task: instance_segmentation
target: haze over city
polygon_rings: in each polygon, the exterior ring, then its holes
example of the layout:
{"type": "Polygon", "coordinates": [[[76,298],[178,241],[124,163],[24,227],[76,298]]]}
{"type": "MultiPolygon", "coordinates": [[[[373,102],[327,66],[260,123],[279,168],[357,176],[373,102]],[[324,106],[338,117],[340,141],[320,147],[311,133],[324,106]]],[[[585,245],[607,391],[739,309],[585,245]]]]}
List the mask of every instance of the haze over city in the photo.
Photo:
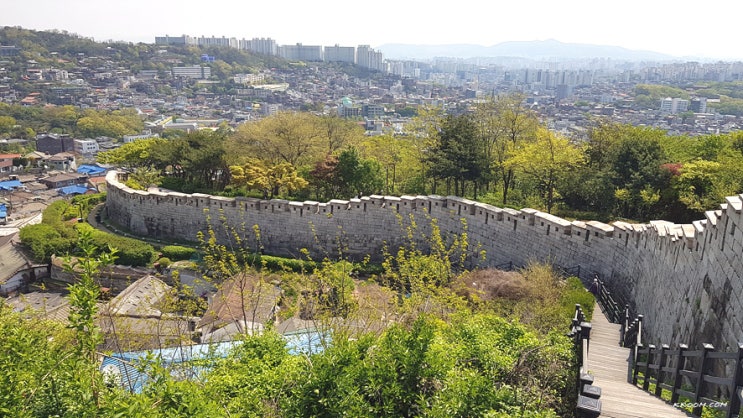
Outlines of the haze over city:
{"type": "Polygon", "coordinates": [[[26,1],[12,0],[4,5],[0,26],[18,26],[39,30],[55,29],[68,31],[99,40],[117,40],[152,43],[156,34],[241,37],[271,37],[281,44],[349,45],[368,44],[375,47],[393,43],[430,45],[469,44],[488,46],[510,41],[528,41],[554,39],[563,42],[618,46],[630,49],[653,51],[680,57],[734,60],[743,58],[743,53],[737,45],[739,16],[743,13],[743,2],[713,1],[692,8],[660,2],[629,0],[622,3],[600,4],[586,0],[559,2],[544,0],[525,3],[430,3],[381,0],[364,7],[337,0],[318,3],[302,1],[238,2],[219,0],[206,3],[190,1],[147,1],[141,0],[102,2],[90,0],[38,0],[31,8],[26,1]]]}

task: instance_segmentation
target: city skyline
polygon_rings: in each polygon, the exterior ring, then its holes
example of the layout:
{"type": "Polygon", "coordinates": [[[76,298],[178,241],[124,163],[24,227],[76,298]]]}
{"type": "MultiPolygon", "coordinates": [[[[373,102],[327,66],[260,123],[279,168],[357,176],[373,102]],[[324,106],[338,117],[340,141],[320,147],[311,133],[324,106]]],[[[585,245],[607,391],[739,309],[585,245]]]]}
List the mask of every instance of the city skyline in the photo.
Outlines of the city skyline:
{"type": "Polygon", "coordinates": [[[109,2],[102,8],[102,3],[89,0],[38,0],[32,9],[18,0],[11,0],[3,9],[0,26],[18,26],[38,30],[63,30],[101,41],[109,40],[154,43],[154,37],[163,35],[220,36],[241,38],[270,37],[280,44],[333,45],[370,45],[374,47],[393,43],[431,45],[466,44],[489,46],[511,41],[528,41],[554,39],[562,42],[613,46],[657,52],[678,57],[695,57],[713,59],[743,59],[743,51],[737,47],[736,19],[743,11],[743,2],[715,1],[706,3],[707,10],[725,13],[707,13],[715,19],[708,18],[696,8],[670,7],[662,2],[643,2],[631,0],[614,7],[600,6],[588,1],[551,2],[544,0],[529,3],[528,9],[512,4],[482,4],[459,7],[381,0],[367,8],[349,7],[348,3],[335,0],[318,3],[292,1],[236,3],[221,0],[205,3],[187,1],[175,2],[170,0],[154,2],[139,0],[109,2]]]}

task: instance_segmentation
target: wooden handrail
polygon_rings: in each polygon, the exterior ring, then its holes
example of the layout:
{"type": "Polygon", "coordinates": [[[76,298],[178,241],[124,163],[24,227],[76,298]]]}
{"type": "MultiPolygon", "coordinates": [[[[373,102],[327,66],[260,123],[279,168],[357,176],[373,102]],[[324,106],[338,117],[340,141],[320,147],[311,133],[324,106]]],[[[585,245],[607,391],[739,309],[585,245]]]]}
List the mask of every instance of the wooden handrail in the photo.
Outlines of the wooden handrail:
{"type": "MultiPolygon", "coordinates": [[[[710,344],[703,344],[700,350],[689,350],[687,345],[680,344],[676,350],[671,350],[667,344],[657,347],[653,345],[643,346],[638,335],[631,347],[628,380],[638,386],[640,373],[643,377],[641,386],[642,390],[650,391],[650,385],[655,384],[653,395],[660,397],[664,388],[671,392],[671,402],[676,406],[684,406],[678,403],[682,397],[686,398],[686,403],[692,407],[692,416],[701,417],[704,405],[725,411],[725,417],[731,418],[741,413],[741,400],[740,393],[743,388],[743,344],[739,344],[737,352],[719,352],[710,344]],[[727,375],[719,376],[711,374],[714,363],[719,361],[728,362],[733,361],[734,365],[733,371],[727,375]],[[685,377],[692,387],[681,387],[685,377]],[[718,396],[719,392],[726,393],[729,398],[718,396]]],[[[631,332],[635,326],[641,334],[641,320],[635,320],[628,327],[627,331],[631,332]]]]}

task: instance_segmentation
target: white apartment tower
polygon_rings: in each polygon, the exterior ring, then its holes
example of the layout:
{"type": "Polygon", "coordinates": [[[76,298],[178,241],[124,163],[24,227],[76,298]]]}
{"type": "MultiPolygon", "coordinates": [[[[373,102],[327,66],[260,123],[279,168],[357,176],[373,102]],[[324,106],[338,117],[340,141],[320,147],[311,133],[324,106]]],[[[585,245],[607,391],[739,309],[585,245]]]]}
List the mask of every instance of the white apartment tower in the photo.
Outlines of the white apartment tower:
{"type": "Polygon", "coordinates": [[[359,45],[357,49],[356,62],[360,67],[366,68],[379,71],[386,71],[383,54],[380,52],[376,51],[368,45],[359,45]]]}
{"type": "Polygon", "coordinates": [[[355,47],[342,47],[337,44],[334,46],[328,46],[324,47],[324,60],[327,62],[344,62],[353,64],[355,61],[355,47]]]}
{"type": "Polygon", "coordinates": [[[253,38],[249,40],[242,39],[239,44],[240,49],[247,50],[256,53],[260,54],[273,56],[278,55],[278,47],[275,40],[268,38],[253,38]]]}
{"type": "Polygon", "coordinates": [[[323,61],[323,51],[321,46],[316,46],[302,45],[300,42],[295,45],[283,45],[279,47],[279,55],[287,60],[304,61],[323,61]]]}

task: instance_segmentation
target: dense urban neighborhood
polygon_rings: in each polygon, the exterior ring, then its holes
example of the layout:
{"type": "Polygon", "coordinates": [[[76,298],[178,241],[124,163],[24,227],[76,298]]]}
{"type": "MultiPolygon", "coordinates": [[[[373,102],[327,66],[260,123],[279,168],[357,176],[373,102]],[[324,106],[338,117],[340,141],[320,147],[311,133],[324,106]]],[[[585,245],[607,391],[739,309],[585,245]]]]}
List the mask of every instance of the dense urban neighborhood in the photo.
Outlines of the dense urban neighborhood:
{"type": "MultiPolygon", "coordinates": [[[[0,26],[0,386],[14,389],[0,392],[0,416],[530,416],[596,416],[594,407],[579,406],[600,398],[583,369],[596,297],[605,316],[619,323],[638,307],[667,307],[668,301],[651,302],[649,276],[695,309],[673,317],[693,325],[650,323],[659,338],[729,345],[737,323],[727,312],[728,299],[739,290],[740,221],[743,166],[743,62],[499,56],[466,58],[392,59],[368,45],[282,45],[270,38],[159,36],[150,43],[102,42],[62,31],[39,31],[0,26]],[[655,260],[663,260],[663,273],[648,273],[655,260]],[[707,332],[718,321],[726,333],[707,332]],[[699,277],[710,268],[721,274],[699,277]]],[[[726,401],[734,391],[724,389],[713,399],[726,401]]]]}

